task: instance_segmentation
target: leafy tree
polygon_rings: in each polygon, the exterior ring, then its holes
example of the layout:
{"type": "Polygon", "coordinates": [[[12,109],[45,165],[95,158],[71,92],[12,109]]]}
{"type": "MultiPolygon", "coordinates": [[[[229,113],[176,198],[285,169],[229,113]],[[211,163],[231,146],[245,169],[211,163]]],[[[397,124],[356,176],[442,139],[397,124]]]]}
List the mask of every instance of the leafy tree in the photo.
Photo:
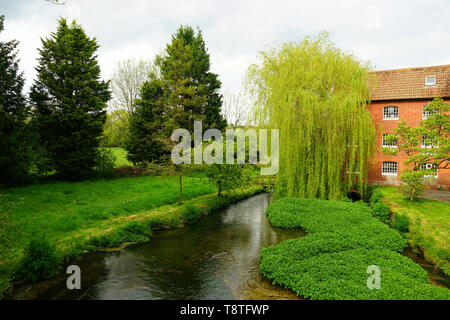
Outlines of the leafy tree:
{"type": "Polygon", "coordinates": [[[102,141],[102,146],[113,147],[124,147],[127,140],[128,129],[125,123],[125,119],[129,118],[129,114],[124,110],[120,109],[114,111],[107,115],[107,119],[104,128],[103,136],[102,141]]]}
{"type": "Polygon", "coordinates": [[[158,73],[154,64],[148,61],[134,59],[130,58],[123,61],[119,62],[111,78],[111,82],[112,98],[109,102],[109,107],[114,113],[116,131],[120,130],[119,135],[125,139],[128,134],[130,116],[135,110],[137,100],[140,98],[140,92],[144,83],[157,75],[158,73]]]}
{"type": "MultiPolygon", "coordinates": [[[[22,93],[24,82],[23,74],[19,72],[17,53],[16,49],[19,43],[16,40],[6,42],[0,41],[0,151],[0,183],[9,184],[21,183],[27,179],[31,164],[32,156],[32,151],[31,147],[33,142],[27,122],[30,110],[22,93]]],[[[4,28],[4,16],[0,16],[0,34],[4,28]]]]}
{"type": "Polygon", "coordinates": [[[31,88],[30,97],[35,109],[33,122],[39,133],[42,141],[49,153],[50,159],[56,170],[58,175],[67,179],[80,179],[88,176],[96,165],[97,161],[99,141],[101,136],[106,118],[106,104],[111,95],[108,87],[108,83],[100,80],[100,68],[97,61],[96,51],[99,47],[96,40],[88,37],[80,26],[75,21],[69,26],[65,19],[60,19],[57,31],[48,38],[42,40],[42,47],[39,51],[40,55],[37,69],[37,78],[31,88]]]}
{"type": "Polygon", "coordinates": [[[250,66],[248,73],[247,89],[255,102],[255,122],[259,125],[279,129],[280,138],[279,171],[277,177],[277,192],[283,195],[309,198],[340,199],[345,197],[355,179],[355,170],[345,170],[345,164],[349,168],[354,168],[356,161],[360,169],[357,177],[359,185],[364,186],[367,182],[367,170],[369,161],[375,150],[375,129],[370,115],[366,107],[366,102],[369,98],[368,79],[368,65],[364,65],[353,56],[345,53],[334,46],[326,32],[312,38],[307,38],[301,42],[289,42],[260,54],[261,63],[250,66]]]}
{"type": "Polygon", "coordinates": [[[437,169],[447,169],[450,164],[450,105],[439,98],[435,98],[424,110],[429,114],[425,120],[421,121],[421,125],[416,127],[411,127],[403,120],[393,133],[386,136],[386,143],[397,143],[397,148],[383,148],[383,153],[396,155],[400,152],[404,152],[408,158],[404,163],[409,167],[402,172],[401,178],[408,186],[408,192],[410,200],[415,200],[425,187],[424,184],[428,182],[430,176],[434,176],[437,169]]]}
{"type": "Polygon", "coordinates": [[[221,196],[223,192],[231,192],[239,188],[243,188],[248,187],[251,183],[251,169],[249,165],[227,164],[212,164],[205,169],[207,178],[218,188],[218,195],[221,196]]]}

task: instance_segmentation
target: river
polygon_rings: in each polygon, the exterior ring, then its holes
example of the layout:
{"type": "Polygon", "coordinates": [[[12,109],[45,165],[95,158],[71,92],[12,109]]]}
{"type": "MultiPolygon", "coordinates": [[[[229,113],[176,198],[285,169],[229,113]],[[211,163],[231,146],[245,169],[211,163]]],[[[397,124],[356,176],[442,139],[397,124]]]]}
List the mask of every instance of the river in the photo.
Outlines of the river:
{"type": "MultiPolygon", "coordinates": [[[[64,272],[50,279],[36,283],[18,286],[13,292],[13,299],[149,299],[182,299],[191,300],[214,299],[250,299],[254,300],[275,299],[300,299],[291,291],[273,285],[259,274],[259,253],[263,247],[275,245],[285,240],[304,236],[305,232],[301,230],[290,230],[271,227],[265,213],[266,209],[272,200],[270,194],[264,193],[252,197],[203,218],[194,224],[179,229],[167,231],[155,231],[150,241],[144,244],[128,246],[120,250],[87,254],[79,262],[73,262],[81,268],[82,289],[78,290],[68,290],[66,286],[67,276],[64,272]]],[[[408,249],[404,253],[427,271],[432,284],[446,287],[450,287],[450,279],[427,261],[408,249]]]]}
{"type": "Polygon", "coordinates": [[[31,285],[21,285],[13,291],[13,299],[194,299],[299,299],[295,294],[288,290],[273,285],[266,279],[262,278],[259,272],[259,253],[263,247],[275,245],[285,240],[306,235],[302,230],[289,230],[272,227],[264,213],[271,200],[271,194],[266,193],[257,195],[203,218],[194,224],[183,228],[169,231],[155,231],[149,243],[129,246],[119,251],[87,254],[80,261],[72,263],[81,267],[82,290],[68,290],[66,286],[67,275],[63,273],[48,280],[31,285]]]}

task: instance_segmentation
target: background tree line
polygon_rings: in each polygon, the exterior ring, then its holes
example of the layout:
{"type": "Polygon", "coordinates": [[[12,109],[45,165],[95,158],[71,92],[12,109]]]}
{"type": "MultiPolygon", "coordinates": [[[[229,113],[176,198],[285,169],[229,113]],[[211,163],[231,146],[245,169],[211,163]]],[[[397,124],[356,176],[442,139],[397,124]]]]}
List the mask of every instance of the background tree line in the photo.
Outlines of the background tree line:
{"type": "MultiPolygon", "coordinates": [[[[25,183],[37,178],[49,176],[67,180],[80,180],[92,177],[105,170],[105,163],[111,162],[111,155],[99,146],[122,146],[126,148],[129,160],[135,165],[145,165],[149,163],[170,166],[169,155],[174,144],[170,139],[173,129],[186,128],[192,132],[194,120],[202,120],[204,127],[224,130],[227,125],[224,114],[235,118],[235,125],[243,121],[242,113],[222,112],[223,98],[220,92],[221,84],[217,74],[210,72],[210,58],[201,31],[182,25],[172,37],[164,52],[156,56],[153,62],[139,61],[131,59],[119,63],[111,81],[102,81],[96,52],[99,47],[95,38],[88,37],[82,27],[75,22],[69,24],[65,19],[61,19],[55,32],[43,39],[36,68],[37,74],[27,97],[23,94],[24,76],[19,71],[19,61],[17,57],[17,41],[0,42],[0,104],[0,145],[2,151],[0,155],[0,183],[8,185],[25,183]]],[[[3,30],[4,16],[0,17],[0,31],[3,30]]],[[[181,167],[172,167],[172,171],[181,173],[181,167]]],[[[239,110],[234,106],[227,109],[239,110]]]]}

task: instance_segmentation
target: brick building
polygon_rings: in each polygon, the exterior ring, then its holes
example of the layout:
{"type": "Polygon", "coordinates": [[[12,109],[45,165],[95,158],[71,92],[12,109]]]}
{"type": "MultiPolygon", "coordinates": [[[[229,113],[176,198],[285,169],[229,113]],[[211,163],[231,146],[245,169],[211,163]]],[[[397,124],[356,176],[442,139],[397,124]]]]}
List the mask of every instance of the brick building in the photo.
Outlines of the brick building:
{"type": "MultiPolygon", "coordinates": [[[[400,121],[405,120],[410,126],[419,126],[421,121],[427,117],[427,112],[422,109],[437,96],[450,103],[450,65],[439,66],[379,71],[375,71],[370,73],[374,80],[371,85],[371,103],[368,108],[372,115],[377,131],[377,150],[374,163],[369,169],[369,183],[388,184],[397,185],[401,183],[400,174],[405,168],[404,162],[407,158],[406,154],[400,152],[396,157],[383,154],[382,147],[396,147],[385,144],[382,135],[393,133],[400,121]]],[[[441,186],[448,190],[450,186],[450,169],[439,169],[434,187],[441,186]]]]}

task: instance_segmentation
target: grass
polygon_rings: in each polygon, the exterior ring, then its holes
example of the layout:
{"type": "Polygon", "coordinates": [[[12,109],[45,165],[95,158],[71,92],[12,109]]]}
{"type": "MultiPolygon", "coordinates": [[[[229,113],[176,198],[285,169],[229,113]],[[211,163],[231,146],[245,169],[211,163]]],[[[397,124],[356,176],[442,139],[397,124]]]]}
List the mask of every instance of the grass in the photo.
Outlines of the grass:
{"type": "Polygon", "coordinates": [[[115,166],[117,167],[126,166],[132,165],[132,164],[127,158],[127,153],[125,149],[124,148],[116,147],[109,147],[106,149],[110,149],[115,157],[116,157],[116,162],[115,166]]]}
{"type": "Polygon", "coordinates": [[[412,247],[420,249],[426,258],[431,261],[448,275],[450,274],[450,204],[444,202],[419,198],[417,201],[410,201],[403,192],[395,187],[380,187],[383,197],[383,201],[389,206],[391,211],[396,215],[406,215],[410,222],[408,239],[412,247]]]}
{"type": "MultiPolygon", "coordinates": [[[[59,182],[0,190],[0,218],[2,222],[0,233],[2,240],[0,244],[0,290],[9,285],[14,269],[22,258],[26,247],[36,235],[43,235],[56,245],[61,258],[75,256],[86,248],[88,238],[103,235],[109,235],[118,241],[125,240],[131,233],[115,230],[124,227],[132,221],[151,215],[150,222],[171,227],[179,225],[181,220],[174,212],[179,209],[178,177],[147,177],[77,182],[59,182]],[[174,206],[175,211],[167,209],[160,209],[170,205],[174,206]]],[[[188,200],[216,192],[216,188],[203,179],[187,177],[183,179],[183,199],[188,200]]]]}
{"type": "Polygon", "coordinates": [[[399,233],[377,219],[369,206],[363,202],[354,203],[343,201],[331,201],[312,199],[283,198],[270,205],[267,211],[268,218],[273,225],[286,228],[303,228],[310,233],[306,237],[285,241],[275,246],[264,248],[261,253],[261,263],[260,268],[263,275],[277,284],[284,286],[309,299],[355,299],[359,300],[380,299],[437,299],[446,300],[450,299],[450,291],[439,287],[431,286],[426,271],[406,257],[400,254],[406,245],[406,241],[399,233]],[[371,290],[367,288],[367,281],[369,276],[366,272],[370,265],[379,266],[381,273],[381,290],[371,290]]]}

